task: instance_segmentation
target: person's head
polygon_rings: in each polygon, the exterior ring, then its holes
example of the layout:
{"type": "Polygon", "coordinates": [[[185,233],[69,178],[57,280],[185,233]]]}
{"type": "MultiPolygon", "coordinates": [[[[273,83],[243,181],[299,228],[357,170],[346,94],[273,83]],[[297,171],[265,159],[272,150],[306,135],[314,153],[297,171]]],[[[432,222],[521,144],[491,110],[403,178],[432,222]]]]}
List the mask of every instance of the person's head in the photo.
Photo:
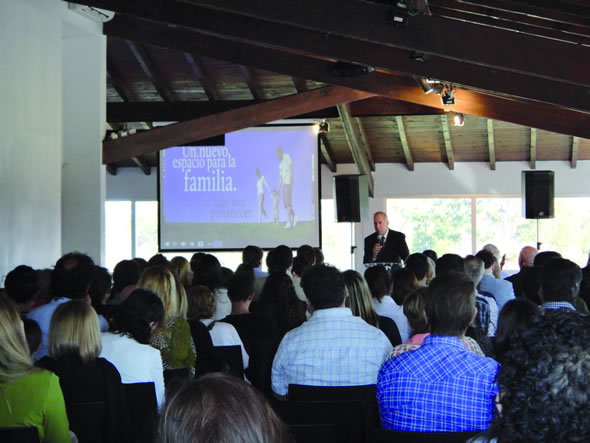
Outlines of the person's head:
{"type": "Polygon", "coordinates": [[[495,245],[490,243],[483,246],[482,250],[486,250],[490,252],[495,257],[498,262],[500,262],[501,259],[500,252],[499,248],[495,245]]]}
{"type": "Polygon", "coordinates": [[[495,348],[496,360],[501,362],[504,355],[510,347],[511,335],[520,334],[529,327],[532,319],[541,313],[539,308],[536,304],[529,300],[524,298],[520,298],[511,300],[504,305],[498,317],[498,322],[496,331],[495,348]]]}
{"type": "Polygon", "coordinates": [[[518,263],[520,268],[529,267],[534,266],[534,260],[538,252],[536,248],[530,246],[526,246],[521,249],[519,254],[518,263]]]}
{"type": "Polygon", "coordinates": [[[348,297],[346,297],[346,306],[349,307],[354,315],[360,317],[372,326],[378,327],[378,319],[372,303],[372,296],[369,288],[365,280],[361,274],[353,270],[346,270],[342,274],[348,293],[348,297]]]}
{"type": "Polygon", "coordinates": [[[221,268],[222,280],[222,286],[220,287],[227,288],[228,285],[230,280],[233,276],[235,272],[231,269],[227,267],[222,266],[221,268]]]}
{"type": "Polygon", "coordinates": [[[0,382],[4,383],[8,383],[17,379],[21,376],[36,371],[33,363],[25,336],[23,325],[16,305],[7,295],[0,295],[0,382]]]}
{"type": "Polygon", "coordinates": [[[590,400],[590,384],[587,379],[590,369],[590,318],[571,311],[550,310],[532,319],[531,323],[512,343],[509,351],[505,354],[498,376],[501,410],[492,424],[491,434],[503,442],[542,441],[548,442],[590,441],[590,400]]]}
{"type": "Polygon", "coordinates": [[[194,268],[194,284],[203,285],[208,287],[213,291],[222,287],[223,281],[221,265],[218,259],[214,255],[206,254],[200,258],[198,262],[198,266],[194,268]]]}
{"type": "Polygon", "coordinates": [[[49,331],[48,344],[49,355],[56,360],[64,357],[73,355],[78,357],[84,362],[89,362],[98,358],[102,349],[102,344],[98,317],[94,309],[87,303],[81,300],[74,300],[60,304],[54,312],[51,318],[49,331]]]}
{"type": "Polygon", "coordinates": [[[256,168],[256,173],[257,177],[261,178],[259,177],[261,177],[261,173],[259,169],[260,168],[256,168]]]}
{"type": "Polygon", "coordinates": [[[448,253],[443,255],[436,260],[436,277],[441,276],[449,272],[464,272],[464,262],[462,257],[457,254],[448,253]]]}
{"type": "Polygon", "coordinates": [[[251,301],[254,294],[254,281],[251,275],[243,273],[235,273],[230,279],[227,286],[227,295],[232,303],[251,301]]]}
{"type": "Polygon", "coordinates": [[[476,256],[472,255],[467,255],[464,260],[464,271],[467,276],[471,279],[476,287],[478,286],[483,276],[484,272],[484,263],[482,259],[476,256]]]}
{"type": "Polygon", "coordinates": [[[303,275],[300,284],[311,306],[315,310],[324,309],[343,306],[345,295],[345,289],[344,280],[339,270],[332,266],[323,264],[310,267],[303,275]]]}
{"type": "Polygon", "coordinates": [[[186,318],[187,306],[186,300],[182,300],[182,296],[183,292],[178,291],[175,278],[172,272],[168,268],[161,266],[151,266],[145,269],[138,282],[137,288],[144,289],[152,292],[158,296],[163,303],[164,311],[164,322],[178,317],[182,318],[186,318]]]}
{"type": "Polygon", "coordinates": [[[575,263],[569,260],[561,258],[555,258],[546,263],[543,268],[541,282],[541,291],[543,302],[560,301],[572,302],[574,298],[578,295],[582,278],[582,273],[580,267],[575,263]]]}
{"type": "Polygon", "coordinates": [[[541,283],[543,268],[539,266],[533,266],[527,268],[522,277],[522,287],[525,298],[529,300],[538,305],[540,305],[543,303],[539,295],[541,283]]]}
{"type": "Polygon", "coordinates": [[[386,213],[382,211],[374,212],[373,220],[375,232],[379,235],[385,235],[388,230],[389,222],[386,213]]]}
{"type": "Polygon", "coordinates": [[[135,289],[120,305],[113,318],[110,328],[111,332],[125,335],[130,337],[142,344],[150,344],[151,335],[154,327],[160,323],[164,316],[164,308],[162,302],[158,296],[152,292],[144,289],[135,289]]]}
{"type": "Polygon", "coordinates": [[[268,270],[270,272],[275,269],[274,262],[274,258],[273,260],[274,254],[274,249],[270,249],[272,250],[268,251],[265,262],[268,270]]]}
{"type": "Polygon", "coordinates": [[[266,279],[259,298],[260,304],[266,304],[287,309],[297,303],[299,303],[291,277],[284,273],[279,272],[275,272],[268,275],[266,279]]]}
{"type": "Polygon", "coordinates": [[[172,268],[176,273],[182,285],[187,289],[191,287],[193,278],[193,272],[190,266],[190,262],[185,258],[181,256],[176,256],[171,259],[170,263],[172,268]]]}
{"type": "Polygon", "coordinates": [[[115,294],[122,291],[125,287],[136,285],[141,274],[139,265],[136,260],[123,260],[116,264],[113,273],[113,283],[112,292],[115,294]]]}
{"type": "Polygon", "coordinates": [[[283,151],[281,147],[279,145],[276,149],[276,155],[277,159],[282,160],[283,158],[283,151]]]}
{"type": "Polygon", "coordinates": [[[170,269],[170,261],[162,254],[155,254],[155,255],[151,257],[148,261],[148,266],[162,266],[166,267],[170,269]]]}
{"type": "Polygon", "coordinates": [[[253,268],[257,268],[261,266],[262,262],[263,255],[263,251],[260,247],[252,245],[247,245],[244,249],[242,253],[242,262],[249,265],[253,268]]]}
{"type": "Polygon", "coordinates": [[[429,332],[429,328],[425,312],[425,307],[426,301],[430,293],[429,288],[423,287],[415,290],[409,293],[404,300],[403,305],[403,311],[414,334],[425,333],[429,332]]]}
{"type": "Polygon", "coordinates": [[[148,266],[148,261],[143,258],[139,257],[135,257],[131,260],[133,261],[138,265],[139,269],[139,276],[148,266]]]}
{"type": "Polygon", "coordinates": [[[395,302],[400,306],[403,304],[403,300],[409,293],[413,291],[418,287],[418,283],[413,271],[407,268],[398,269],[392,273],[393,287],[391,295],[395,302]]]}
{"type": "Polygon", "coordinates": [[[41,304],[45,304],[49,302],[52,297],[50,291],[50,283],[51,279],[52,269],[47,268],[41,269],[35,270],[38,278],[40,290],[39,293],[38,302],[41,304]]]}
{"type": "Polygon", "coordinates": [[[273,249],[272,259],[271,264],[273,268],[269,267],[269,271],[285,272],[291,268],[293,261],[293,255],[292,250],[288,247],[284,245],[280,245],[273,249]]]}
{"type": "Polygon", "coordinates": [[[35,270],[27,265],[20,265],[8,273],[5,280],[5,287],[6,295],[14,301],[19,308],[19,311],[24,312],[30,311],[38,296],[40,291],[39,279],[35,270]]]}
{"type": "Polygon", "coordinates": [[[561,254],[559,252],[553,251],[543,251],[538,253],[535,257],[532,263],[536,266],[544,267],[549,261],[555,258],[562,258],[561,254]]]}
{"type": "Polygon", "coordinates": [[[381,301],[385,295],[390,295],[392,288],[392,283],[390,275],[384,266],[380,265],[372,266],[366,269],[364,273],[364,277],[367,283],[373,298],[381,301]]]}
{"type": "Polygon", "coordinates": [[[418,282],[425,282],[428,269],[428,262],[427,258],[424,254],[418,253],[414,253],[409,255],[405,262],[405,267],[411,270],[414,274],[418,282]]]}
{"type": "Polygon", "coordinates": [[[27,318],[22,319],[23,323],[26,340],[32,357],[39,349],[41,345],[42,341],[42,332],[40,328],[38,323],[34,320],[27,318]]]}
{"type": "Polygon", "coordinates": [[[296,256],[293,260],[292,273],[300,277],[305,271],[307,269],[311,266],[312,266],[307,260],[307,259],[301,256],[296,256]]]}
{"type": "Polygon", "coordinates": [[[216,311],[216,299],[214,293],[208,287],[201,285],[195,285],[188,292],[188,313],[187,318],[190,320],[211,319],[216,311]]]}
{"type": "Polygon", "coordinates": [[[264,397],[255,388],[238,378],[220,373],[211,373],[184,384],[167,398],[161,413],[158,425],[158,442],[163,443],[224,442],[237,442],[250,443],[269,442],[285,443],[293,441],[286,427],[277,416],[264,397]]]}
{"type": "Polygon", "coordinates": [[[437,275],[429,287],[430,295],[426,300],[425,309],[426,317],[430,328],[430,332],[434,335],[457,336],[462,336],[469,325],[473,320],[477,311],[475,308],[475,286],[469,277],[463,273],[451,271],[442,275],[437,275]]]}
{"type": "Polygon", "coordinates": [[[324,262],[324,255],[322,249],[318,247],[316,247],[315,249],[314,247],[315,259],[315,263],[318,264],[323,264],[324,262]]]}
{"type": "Polygon", "coordinates": [[[484,272],[486,271],[490,272],[494,267],[495,261],[496,263],[495,258],[493,254],[490,251],[486,250],[481,250],[475,255],[479,258],[484,262],[484,272]]]}
{"type": "Polygon", "coordinates": [[[301,245],[297,250],[297,257],[301,257],[310,265],[314,265],[316,260],[315,259],[315,252],[313,247],[309,245],[301,245]]]}
{"type": "Polygon", "coordinates": [[[245,274],[251,278],[253,280],[255,279],[254,268],[250,265],[245,263],[241,263],[236,269],[235,274],[245,274]]]}
{"type": "Polygon", "coordinates": [[[191,257],[190,264],[193,271],[194,273],[196,270],[201,260],[206,254],[202,252],[196,252],[198,253],[194,253],[191,257]]]}
{"type": "Polygon", "coordinates": [[[95,266],[95,272],[89,290],[89,294],[92,305],[95,309],[106,302],[109,297],[111,292],[112,280],[111,276],[107,269],[99,266],[95,266]]]}
{"type": "Polygon", "coordinates": [[[438,257],[436,251],[429,249],[423,251],[423,254],[430,258],[435,262],[437,261],[438,257]]]}
{"type": "Polygon", "coordinates": [[[95,270],[95,266],[93,261],[88,255],[77,252],[71,252],[60,258],[56,263],[51,275],[50,288],[50,292],[53,298],[58,298],[63,297],[71,299],[82,299],[87,297],[89,289],[95,270]]]}

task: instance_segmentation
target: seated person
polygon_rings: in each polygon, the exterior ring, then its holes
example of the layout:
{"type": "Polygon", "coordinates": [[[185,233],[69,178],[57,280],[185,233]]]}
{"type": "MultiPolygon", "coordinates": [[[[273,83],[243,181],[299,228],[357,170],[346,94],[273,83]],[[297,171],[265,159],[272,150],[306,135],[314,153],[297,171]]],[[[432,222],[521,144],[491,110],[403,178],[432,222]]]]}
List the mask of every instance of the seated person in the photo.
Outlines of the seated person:
{"type": "Polygon", "coordinates": [[[272,391],[279,396],[286,396],[289,384],[296,384],[316,386],[350,386],[376,384],[379,368],[392,348],[391,343],[382,331],[366,323],[362,318],[354,316],[349,308],[345,307],[346,290],[343,276],[336,268],[326,265],[316,265],[308,270],[302,277],[302,284],[310,309],[313,313],[311,319],[286,334],[280,344],[272,364],[272,391]]]}
{"type": "Polygon", "coordinates": [[[429,287],[430,293],[425,305],[425,313],[429,323],[431,335],[427,336],[419,348],[387,360],[380,369],[377,386],[377,395],[382,425],[386,429],[410,432],[456,432],[484,430],[488,428],[495,411],[494,399],[498,392],[495,381],[498,365],[493,359],[476,355],[468,351],[461,340],[476,314],[474,283],[463,273],[449,272],[434,279],[429,287]]]}
{"type": "Polygon", "coordinates": [[[573,305],[574,299],[578,296],[582,279],[582,273],[580,267],[572,261],[561,258],[554,258],[546,263],[542,270],[540,294],[544,303],[540,306],[542,311],[553,309],[557,309],[576,310],[573,305]]]}
{"type": "Polygon", "coordinates": [[[498,308],[498,315],[501,311],[503,306],[509,301],[515,298],[512,283],[506,280],[499,279],[494,276],[494,272],[499,268],[499,265],[493,254],[487,250],[481,250],[475,255],[484,261],[484,274],[480,282],[479,288],[481,292],[486,292],[492,294],[496,301],[498,308]]]}
{"type": "Polygon", "coordinates": [[[6,295],[14,301],[17,305],[18,309],[21,314],[27,313],[32,310],[39,296],[40,291],[39,280],[36,271],[28,266],[22,265],[17,267],[8,273],[4,282],[5,286],[6,295]]]}

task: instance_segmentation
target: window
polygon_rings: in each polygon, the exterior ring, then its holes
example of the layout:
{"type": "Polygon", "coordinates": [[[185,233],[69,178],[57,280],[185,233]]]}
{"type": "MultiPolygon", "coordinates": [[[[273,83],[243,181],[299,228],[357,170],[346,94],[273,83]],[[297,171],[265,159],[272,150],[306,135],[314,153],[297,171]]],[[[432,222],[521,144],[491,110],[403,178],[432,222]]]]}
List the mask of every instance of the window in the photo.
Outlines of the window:
{"type": "Polygon", "coordinates": [[[332,264],[342,271],[350,269],[354,269],[354,264],[353,257],[351,253],[351,245],[355,243],[352,234],[354,232],[352,223],[337,223],[333,199],[322,199],[321,203],[322,225],[322,251],[324,255],[325,263],[332,264]]]}

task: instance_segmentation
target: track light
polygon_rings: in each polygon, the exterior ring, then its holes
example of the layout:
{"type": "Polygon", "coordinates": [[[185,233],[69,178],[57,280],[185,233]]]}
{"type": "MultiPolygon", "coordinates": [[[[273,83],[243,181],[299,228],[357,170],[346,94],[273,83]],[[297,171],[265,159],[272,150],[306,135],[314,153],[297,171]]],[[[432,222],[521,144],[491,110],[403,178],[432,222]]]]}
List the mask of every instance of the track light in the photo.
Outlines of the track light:
{"type": "Polygon", "coordinates": [[[415,81],[420,85],[420,86],[426,95],[432,92],[433,90],[431,83],[430,84],[426,78],[414,76],[415,81]]]}
{"type": "Polygon", "coordinates": [[[462,113],[453,113],[453,119],[452,119],[454,127],[455,126],[463,126],[464,124],[464,114],[462,113]]]}
{"type": "Polygon", "coordinates": [[[409,15],[409,11],[407,3],[403,0],[395,1],[395,4],[388,17],[388,21],[393,25],[397,27],[406,27],[408,22],[409,15]]]}
{"type": "Polygon", "coordinates": [[[451,87],[447,87],[447,89],[442,93],[441,98],[442,105],[454,105],[455,103],[455,97],[454,90],[451,85],[451,87]]]}
{"type": "Polygon", "coordinates": [[[321,121],[319,125],[319,132],[322,133],[328,133],[330,130],[330,126],[329,122],[324,119],[324,120],[321,121]]]}

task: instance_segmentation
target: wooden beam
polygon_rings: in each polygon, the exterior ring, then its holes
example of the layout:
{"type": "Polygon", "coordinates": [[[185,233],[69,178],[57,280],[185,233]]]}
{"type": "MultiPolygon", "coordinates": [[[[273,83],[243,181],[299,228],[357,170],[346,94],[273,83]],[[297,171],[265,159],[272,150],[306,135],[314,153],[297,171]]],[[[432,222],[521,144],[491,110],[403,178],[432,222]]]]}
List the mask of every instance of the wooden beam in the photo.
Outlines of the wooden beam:
{"type": "Polygon", "coordinates": [[[575,169],[577,165],[580,139],[579,137],[572,137],[572,148],[571,161],[571,165],[572,169],[575,169]]]}
{"type": "Polygon", "coordinates": [[[336,105],[345,102],[355,101],[369,97],[369,93],[332,86],[315,90],[293,95],[246,107],[158,128],[119,139],[103,142],[103,163],[110,163],[175,146],[180,146],[184,143],[202,139],[284,118],[322,108],[336,105]]]}
{"type": "Polygon", "coordinates": [[[493,120],[488,119],[487,122],[488,145],[489,153],[490,169],[495,171],[496,167],[496,163],[495,142],[493,124],[493,120]]]}
{"type": "Polygon", "coordinates": [[[146,75],[150,80],[161,97],[166,101],[175,101],[176,99],[174,92],[168,87],[161,73],[154,63],[145,47],[128,40],[127,43],[131,51],[132,52],[146,75]]]}
{"type": "Polygon", "coordinates": [[[239,65],[239,69],[243,77],[246,82],[254,100],[260,100],[264,98],[264,95],[255,77],[253,70],[248,67],[243,65],[239,65]]]}
{"type": "Polygon", "coordinates": [[[531,169],[537,169],[537,129],[535,128],[531,128],[531,169]]]}
{"type": "Polygon", "coordinates": [[[366,152],[362,146],[362,141],[358,133],[358,129],[352,119],[350,112],[350,105],[346,103],[337,106],[343,126],[344,132],[351,152],[355,163],[361,175],[366,175],[368,179],[369,196],[374,197],[374,181],[368,159],[367,160],[366,152]]]}
{"type": "Polygon", "coordinates": [[[117,167],[111,164],[107,164],[106,167],[107,172],[111,175],[114,176],[118,175],[117,174],[117,167]]]}
{"type": "Polygon", "coordinates": [[[185,53],[184,55],[187,62],[191,71],[195,76],[197,78],[209,100],[215,101],[220,99],[217,89],[214,82],[208,71],[200,59],[200,58],[191,54],[185,53]]]}
{"type": "Polygon", "coordinates": [[[446,153],[448,165],[449,170],[454,170],[454,156],[451,139],[448,121],[448,115],[440,115],[442,127],[446,153]]]}
{"type": "Polygon", "coordinates": [[[400,141],[402,145],[403,152],[406,162],[408,170],[413,171],[414,169],[414,162],[413,158],[407,138],[403,118],[402,116],[396,116],[395,118],[397,125],[399,133],[400,141]]]}
{"type": "Polygon", "coordinates": [[[145,175],[149,176],[151,173],[151,168],[146,164],[144,159],[142,158],[144,157],[131,157],[132,161],[140,168],[145,175]]]}
{"type": "MultiPolygon", "coordinates": [[[[359,135],[360,139],[360,146],[364,151],[370,166],[371,171],[375,171],[375,164],[372,155],[371,148],[369,144],[360,118],[356,117],[355,116],[354,121],[358,128],[359,135]]],[[[351,114],[352,117],[352,111],[351,114]]]]}
{"type": "Polygon", "coordinates": [[[298,92],[303,92],[307,90],[308,89],[306,84],[305,79],[302,78],[297,76],[292,76],[292,78],[295,88],[298,92]]]}
{"type": "MultiPolygon", "coordinates": [[[[134,38],[151,44],[188,51],[200,53],[235,63],[247,64],[258,68],[290,75],[296,75],[321,82],[347,87],[430,107],[444,109],[438,97],[432,94],[426,95],[416,84],[414,80],[400,77],[378,71],[371,74],[353,78],[335,76],[330,72],[334,65],[331,61],[327,61],[263,47],[259,47],[206,35],[186,32],[143,21],[129,20],[122,17],[115,17],[112,21],[104,24],[104,30],[107,34],[122,38],[134,38]]],[[[554,132],[590,138],[590,114],[575,111],[532,101],[508,99],[497,95],[489,95],[461,89],[456,91],[457,99],[454,111],[542,129],[554,132]]],[[[576,96],[589,107],[590,103],[576,87],[576,96]]],[[[528,84],[515,83],[518,88],[526,89],[528,84]]]]}
{"type": "MultiPolygon", "coordinates": [[[[528,75],[524,72],[493,69],[477,64],[465,62],[466,58],[454,59],[430,55],[420,62],[408,57],[408,50],[370,42],[365,39],[346,38],[332,33],[318,32],[266,22],[248,17],[222,13],[186,4],[176,4],[174,8],[164,8],[156,14],[154,5],[133,6],[137,0],[122,2],[110,0],[95,0],[94,3],[103,3],[120,12],[134,13],[145,18],[173,23],[201,30],[205,33],[232,38],[232,43],[245,42],[328,59],[345,61],[380,67],[395,72],[432,78],[479,90],[553,104],[573,109],[590,111],[590,102],[577,86],[553,81],[547,78],[528,75]]],[[[134,20],[117,15],[113,20],[104,24],[104,32],[108,35],[147,41],[159,46],[170,47],[171,34],[184,36],[176,39],[175,45],[200,44],[194,41],[202,37],[188,31],[166,27],[153,23],[142,22],[141,26],[133,25],[134,20]]],[[[581,53],[572,59],[562,58],[557,55],[553,60],[559,60],[560,69],[584,72],[585,67],[578,63],[581,53]]],[[[228,60],[223,56],[230,51],[235,57],[238,47],[217,51],[209,56],[228,60]]],[[[495,39],[486,39],[486,45],[476,48],[481,54],[481,47],[501,46],[495,39]]],[[[476,35],[484,37],[491,28],[476,26],[476,35]]],[[[267,67],[273,72],[279,72],[279,62],[267,67]]],[[[260,60],[250,62],[246,59],[240,63],[255,67],[260,60]]],[[[539,48],[542,52],[543,68],[547,66],[546,60],[549,55],[539,48]]],[[[501,31],[521,39],[527,37],[507,31],[501,31]]],[[[386,23],[388,34],[395,28],[386,23]]],[[[463,45],[449,45],[445,41],[444,46],[458,47],[463,45]]],[[[432,38],[442,41],[440,37],[441,33],[432,38]]],[[[528,53],[519,57],[528,60],[528,53]]],[[[455,21],[439,18],[451,24],[455,21]]],[[[501,57],[505,57],[505,51],[501,50],[501,57]]],[[[157,0],[145,0],[149,4],[157,0]]],[[[206,45],[206,38],[200,45],[206,45]]],[[[384,22],[382,16],[379,21],[384,22]]]]}
{"type": "Polygon", "coordinates": [[[320,141],[320,147],[323,158],[331,172],[336,172],[337,168],[336,164],[333,158],[332,150],[328,139],[325,133],[319,133],[320,141]]]}

